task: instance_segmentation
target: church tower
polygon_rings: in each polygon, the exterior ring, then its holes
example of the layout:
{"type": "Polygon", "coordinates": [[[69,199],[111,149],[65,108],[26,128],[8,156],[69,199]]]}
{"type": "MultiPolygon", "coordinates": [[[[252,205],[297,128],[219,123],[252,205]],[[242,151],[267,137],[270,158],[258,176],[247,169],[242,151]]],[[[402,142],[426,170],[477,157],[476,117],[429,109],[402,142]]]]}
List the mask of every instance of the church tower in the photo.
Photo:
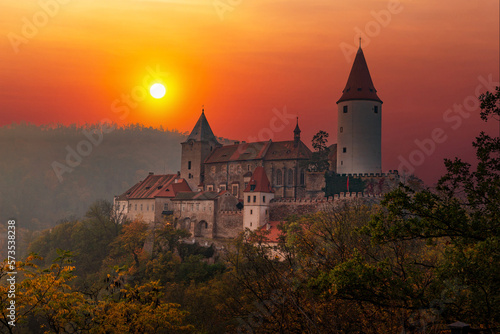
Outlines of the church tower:
{"type": "Polygon", "coordinates": [[[348,80],[341,97],[337,102],[338,108],[337,161],[337,174],[372,173],[381,173],[381,127],[382,103],[373,84],[363,52],[360,44],[348,80]]]}
{"type": "Polygon", "coordinates": [[[203,163],[210,153],[217,147],[221,146],[214,135],[204,113],[204,109],[202,109],[202,113],[186,141],[182,143],[181,168],[181,177],[187,180],[190,187],[193,191],[197,191],[204,178],[204,170],[203,163]]]}

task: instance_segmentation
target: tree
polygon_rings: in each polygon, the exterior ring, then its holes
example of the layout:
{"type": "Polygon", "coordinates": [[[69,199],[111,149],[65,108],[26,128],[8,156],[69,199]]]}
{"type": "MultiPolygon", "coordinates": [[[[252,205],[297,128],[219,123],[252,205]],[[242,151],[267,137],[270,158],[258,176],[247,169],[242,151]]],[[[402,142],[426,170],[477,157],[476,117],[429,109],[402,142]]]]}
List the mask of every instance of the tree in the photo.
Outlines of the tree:
{"type": "Polygon", "coordinates": [[[315,150],[312,155],[311,160],[307,161],[308,166],[307,166],[310,171],[321,172],[328,170],[329,166],[328,156],[329,154],[329,150],[326,144],[328,140],[329,134],[322,130],[315,134],[312,140],[312,145],[315,150]]]}
{"type": "MultiPolygon", "coordinates": [[[[476,150],[477,166],[474,170],[471,164],[458,159],[445,159],[447,172],[439,181],[435,190],[427,189],[415,191],[403,185],[387,195],[382,204],[386,209],[378,214],[371,223],[369,230],[375,241],[384,244],[391,242],[407,242],[421,240],[433,246],[436,251],[442,248],[440,258],[433,268],[437,293],[446,296],[439,310],[439,315],[449,321],[458,319],[492,331],[500,326],[500,237],[500,137],[491,137],[482,131],[473,144],[476,150]]],[[[499,114],[500,88],[496,87],[498,91],[494,94],[488,92],[480,96],[482,110],[481,116],[484,120],[499,114]]],[[[432,309],[432,305],[426,307],[432,309]]]]}

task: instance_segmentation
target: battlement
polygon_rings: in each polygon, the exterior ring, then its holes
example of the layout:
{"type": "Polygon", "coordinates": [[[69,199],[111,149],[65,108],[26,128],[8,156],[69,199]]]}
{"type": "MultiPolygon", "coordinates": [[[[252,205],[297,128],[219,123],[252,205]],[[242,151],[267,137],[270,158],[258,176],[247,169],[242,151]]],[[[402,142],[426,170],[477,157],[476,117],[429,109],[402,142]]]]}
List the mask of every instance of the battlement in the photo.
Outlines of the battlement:
{"type": "Polygon", "coordinates": [[[230,211],[226,211],[222,210],[217,213],[220,215],[243,215],[243,211],[242,210],[230,211]]]}
{"type": "Polygon", "coordinates": [[[384,194],[361,193],[363,192],[348,192],[344,193],[336,194],[334,196],[319,198],[276,198],[271,200],[271,203],[290,203],[311,204],[316,204],[332,202],[336,200],[343,199],[366,198],[381,198],[384,194]]]}
{"type": "Polygon", "coordinates": [[[398,170],[389,170],[389,172],[387,173],[365,173],[343,174],[339,174],[340,176],[345,177],[349,176],[354,177],[392,177],[399,176],[399,174],[398,170]]]}

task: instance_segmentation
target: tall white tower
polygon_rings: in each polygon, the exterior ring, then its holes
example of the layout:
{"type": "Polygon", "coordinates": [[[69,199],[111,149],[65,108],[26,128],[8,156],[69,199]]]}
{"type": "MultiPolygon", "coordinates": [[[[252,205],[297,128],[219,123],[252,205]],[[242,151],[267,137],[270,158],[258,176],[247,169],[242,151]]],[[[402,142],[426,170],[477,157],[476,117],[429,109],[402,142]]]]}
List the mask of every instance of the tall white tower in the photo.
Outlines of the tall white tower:
{"type": "Polygon", "coordinates": [[[363,52],[360,45],[358,50],[346,85],[341,98],[337,101],[338,109],[337,160],[337,174],[370,173],[381,173],[381,129],[382,103],[373,84],[363,52]]]}

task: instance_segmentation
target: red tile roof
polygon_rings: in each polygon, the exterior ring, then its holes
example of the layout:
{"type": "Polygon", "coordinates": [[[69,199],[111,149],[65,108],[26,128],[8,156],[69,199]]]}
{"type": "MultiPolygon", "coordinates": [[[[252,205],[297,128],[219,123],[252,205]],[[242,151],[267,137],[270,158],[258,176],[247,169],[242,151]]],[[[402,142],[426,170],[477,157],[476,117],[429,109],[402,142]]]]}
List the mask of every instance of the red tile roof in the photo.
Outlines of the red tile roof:
{"type": "Polygon", "coordinates": [[[245,143],[230,145],[219,147],[213,150],[213,152],[209,155],[205,161],[205,163],[212,163],[233,161],[258,160],[262,159],[267,151],[271,143],[270,140],[266,142],[261,142],[245,143]]]}
{"type": "Polygon", "coordinates": [[[274,160],[288,160],[307,159],[311,158],[312,153],[306,145],[300,140],[297,146],[294,145],[294,141],[281,141],[279,142],[272,142],[264,158],[265,161],[274,160]]]}
{"type": "Polygon", "coordinates": [[[349,100],[369,100],[382,102],[378,96],[370,75],[368,68],[361,46],[357,52],[349,77],[346,85],[343,91],[343,94],[337,102],[338,103],[349,100]]]}
{"type": "Polygon", "coordinates": [[[277,142],[268,141],[262,142],[244,143],[224,146],[216,148],[206,159],[204,163],[215,163],[235,161],[260,160],[284,160],[307,159],[311,158],[311,152],[301,140],[297,146],[294,145],[294,141],[283,141],[277,142]]]}
{"type": "Polygon", "coordinates": [[[185,191],[191,191],[187,182],[183,179],[178,178],[178,174],[157,175],[151,174],[142,181],[132,187],[119,197],[121,198],[132,199],[153,199],[158,197],[171,198],[175,197],[178,192],[185,191]]]}
{"type": "Polygon", "coordinates": [[[251,179],[247,186],[244,190],[244,192],[263,192],[270,193],[275,191],[272,188],[268,178],[263,167],[259,166],[260,167],[256,167],[254,171],[251,179]]]}
{"type": "Polygon", "coordinates": [[[282,231],[278,229],[278,226],[283,222],[279,221],[271,221],[267,224],[263,225],[260,229],[260,231],[264,232],[265,231],[269,231],[269,234],[266,234],[266,238],[268,242],[278,242],[279,238],[282,233],[282,231]]]}

